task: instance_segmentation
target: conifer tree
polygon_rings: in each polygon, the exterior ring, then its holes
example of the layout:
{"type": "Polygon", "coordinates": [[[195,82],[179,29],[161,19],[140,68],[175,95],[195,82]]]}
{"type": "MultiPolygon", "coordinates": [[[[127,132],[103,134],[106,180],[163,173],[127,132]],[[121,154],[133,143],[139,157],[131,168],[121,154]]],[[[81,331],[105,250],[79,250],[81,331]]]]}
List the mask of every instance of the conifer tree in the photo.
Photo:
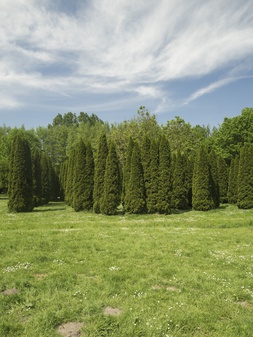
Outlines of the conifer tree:
{"type": "Polygon", "coordinates": [[[229,170],[228,192],[228,202],[231,204],[235,204],[237,203],[238,193],[238,182],[239,164],[239,156],[234,157],[236,158],[232,158],[229,170]]]}
{"type": "Polygon", "coordinates": [[[30,148],[28,143],[21,135],[16,135],[13,140],[11,147],[10,166],[10,171],[8,193],[9,197],[8,206],[9,210],[13,212],[31,212],[34,206],[33,201],[33,197],[32,164],[30,148]]]}
{"type": "Polygon", "coordinates": [[[253,208],[253,145],[248,143],[245,143],[240,152],[239,170],[238,181],[238,197],[237,204],[239,208],[244,209],[249,209],[253,208]]]}
{"type": "Polygon", "coordinates": [[[219,186],[220,202],[223,203],[227,203],[228,201],[228,168],[225,160],[220,156],[218,158],[218,165],[217,163],[218,169],[218,182],[219,186]]]}
{"type": "Polygon", "coordinates": [[[159,158],[159,154],[158,145],[156,141],[152,139],[150,146],[150,161],[149,166],[147,169],[149,172],[148,176],[145,182],[146,197],[146,201],[147,209],[148,213],[153,213],[157,212],[158,194],[158,183],[159,179],[158,178],[159,158]]]}
{"type": "Polygon", "coordinates": [[[85,165],[84,178],[85,182],[84,199],[84,209],[87,210],[91,210],[93,207],[93,200],[94,180],[94,161],[92,147],[89,141],[86,145],[86,158],[85,165]]]}
{"type": "Polygon", "coordinates": [[[126,187],[125,208],[126,212],[135,214],[146,213],[145,187],[144,180],[143,169],[141,161],[141,156],[139,147],[137,143],[134,143],[131,159],[131,168],[129,180],[128,184],[126,187]]]}
{"type": "Polygon", "coordinates": [[[33,182],[33,194],[34,206],[36,207],[42,204],[42,190],[41,171],[41,155],[39,151],[38,150],[34,150],[32,154],[32,162],[33,182]]]}
{"type": "Polygon", "coordinates": [[[212,149],[209,154],[208,156],[209,158],[210,178],[211,192],[215,208],[218,208],[220,204],[219,187],[218,170],[217,161],[217,157],[215,151],[212,149]]]}
{"type": "Polygon", "coordinates": [[[173,176],[173,204],[176,209],[187,209],[188,207],[188,193],[186,177],[187,171],[187,161],[186,156],[181,154],[180,150],[178,150],[176,156],[174,169],[173,176]]]}
{"type": "Polygon", "coordinates": [[[103,194],[104,186],[104,177],[106,165],[106,161],[108,153],[108,148],[106,135],[102,134],[99,140],[98,150],[97,154],[97,158],[95,164],[94,182],[94,186],[93,201],[94,199],[93,209],[95,213],[100,213],[101,211],[101,199],[103,194]]]}
{"type": "Polygon", "coordinates": [[[101,201],[101,213],[108,215],[115,215],[117,212],[117,207],[119,206],[121,199],[121,188],[120,173],[119,164],[114,143],[110,143],[109,151],[106,162],[106,166],[104,178],[104,188],[103,195],[101,201]]]}
{"type": "Polygon", "coordinates": [[[75,147],[75,160],[74,169],[73,190],[73,207],[76,212],[84,210],[84,197],[86,185],[85,177],[86,173],[85,171],[86,165],[86,147],[83,141],[79,140],[75,147]]]}
{"type": "Polygon", "coordinates": [[[197,152],[194,165],[193,178],[192,193],[192,205],[195,210],[203,211],[207,211],[211,209],[215,208],[215,205],[211,188],[210,174],[211,176],[209,161],[208,154],[204,146],[200,146],[199,150],[197,152]]]}
{"type": "Polygon", "coordinates": [[[158,212],[166,214],[170,213],[171,205],[172,192],[171,159],[171,155],[170,146],[168,141],[165,136],[161,136],[159,143],[159,156],[158,179],[158,184],[159,188],[158,195],[157,208],[158,212]]]}
{"type": "Polygon", "coordinates": [[[194,157],[192,156],[188,156],[186,162],[186,186],[187,190],[188,206],[190,208],[192,208],[192,181],[194,166],[194,157]]]}
{"type": "Polygon", "coordinates": [[[52,183],[51,178],[51,174],[50,169],[49,160],[48,156],[44,153],[42,153],[41,158],[41,174],[42,192],[42,204],[46,204],[50,201],[51,197],[51,185],[52,183]]]}
{"type": "Polygon", "coordinates": [[[73,206],[74,194],[74,182],[75,170],[76,152],[75,147],[71,152],[68,161],[68,166],[66,184],[66,190],[65,195],[66,201],[68,205],[73,206]]]}
{"type": "Polygon", "coordinates": [[[132,137],[130,137],[128,143],[128,145],[126,153],[126,161],[125,166],[123,170],[123,180],[122,195],[122,199],[123,209],[125,209],[124,204],[125,206],[125,200],[126,192],[130,177],[131,167],[131,161],[132,153],[134,145],[134,141],[133,141],[132,137]]]}

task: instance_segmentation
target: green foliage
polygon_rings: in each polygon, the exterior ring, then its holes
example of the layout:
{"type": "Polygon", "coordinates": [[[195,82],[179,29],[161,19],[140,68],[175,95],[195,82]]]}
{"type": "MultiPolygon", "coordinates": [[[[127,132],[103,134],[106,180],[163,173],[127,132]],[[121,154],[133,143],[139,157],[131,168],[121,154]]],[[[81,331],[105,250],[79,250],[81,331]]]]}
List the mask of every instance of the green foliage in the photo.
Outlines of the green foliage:
{"type": "Polygon", "coordinates": [[[90,142],[87,142],[86,147],[86,158],[84,175],[85,181],[84,200],[84,209],[89,210],[93,209],[93,201],[94,181],[94,161],[92,148],[90,142]]]}
{"type": "Polygon", "coordinates": [[[188,196],[187,175],[187,159],[185,155],[182,155],[180,151],[178,151],[175,162],[175,166],[173,172],[173,191],[172,202],[173,206],[177,209],[187,209],[188,207],[188,196]]]}
{"type": "Polygon", "coordinates": [[[146,201],[147,209],[148,213],[153,213],[157,212],[158,195],[158,191],[159,185],[158,187],[159,179],[159,154],[158,145],[156,141],[152,140],[150,144],[150,162],[146,171],[145,187],[146,193],[146,201]]]}
{"type": "Polygon", "coordinates": [[[42,204],[42,180],[41,161],[41,153],[37,150],[36,150],[32,152],[32,163],[33,183],[33,194],[34,206],[36,207],[42,204]]]}
{"type": "Polygon", "coordinates": [[[86,185],[85,186],[86,181],[85,177],[86,171],[85,173],[86,161],[86,147],[82,140],[81,140],[76,144],[75,149],[75,156],[74,169],[73,190],[73,207],[75,211],[80,211],[84,210],[84,196],[86,185]]]}
{"type": "Polygon", "coordinates": [[[214,204],[215,208],[218,208],[220,204],[220,200],[219,183],[218,170],[217,161],[217,157],[215,151],[212,149],[209,154],[209,158],[210,178],[210,185],[212,197],[214,204]]]}
{"type": "Polygon", "coordinates": [[[228,202],[232,204],[236,204],[237,203],[238,193],[238,183],[239,165],[239,156],[237,156],[231,160],[231,162],[229,170],[228,190],[228,202]]]}
{"type": "Polygon", "coordinates": [[[101,211],[101,200],[103,195],[104,189],[104,178],[106,166],[106,162],[108,153],[108,148],[106,135],[102,134],[99,141],[97,154],[97,158],[95,164],[94,182],[94,186],[93,201],[94,199],[93,209],[95,213],[100,213],[101,211]]]}
{"type": "Polygon", "coordinates": [[[11,148],[10,165],[9,185],[8,190],[8,194],[9,198],[8,207],[11,212],[31,212],[34,206],[33,203],[32,166],[31,154],[29,145],[27,140],[22,136],[17,134],[13,139],[11,148]]]}
{"type": "Polygon", "coordinates": [[[126,155],[126,162],[123,171],[123,178],[122,197],[122,201],[123,207],[124,209],[125,198],[128,184],[129,184],[131,169],[131,161],[132,153],[134,145],[134,142],[131,136],[129,139],[126,155]]]}
{"type": "Polygon", "coordinates": [[[248,209],[253,208],[253,145],[247,143],[241,148],[239,165],[238,186],[238,198],[237,203],[238,207],[244,209],[248,209]]]}
{"type": "Polygon", "coordinates": [[[219,192],[220,202],[223,203],[227,203],[228,201],[228,168],[226,162],[223,158],[219,156],[218,159],[217,165],[218,169],[218,176],[219,192]]]}
{"type": "Polygon", "coordinates": [[[145,187],[143,169],[141,161],[141,156],[139,146],[135,141],[132,152],[131,161],[131,167],[128,185],[126,187],[126,193],[124,207],[126,212],[135,214],[144,213],[146,212],[145,187]]]}
{"type": "Polygon", "coordinates": [[[115,215],[117,212],[117,207],[119,206],[121,199],[121,179],[120,174],[119,163],[116,152],[115,145],[111,142],[109,149],[108,156],[107,156],[105,173],[104,178],[104,188],[101,203],[101,213],[108,215],[115,215]]]}
{"type": "Polygon", "coordinates": [[[194,165],[193,177],[192,188],[192,205],[195,210],[203,211],[207,211],[211,209],[215,208],[215,202],[213,196],[213,184],[209,162],[208,154],[206,148],[203,146],[201,146],[198,151],[196,157],[194,165]]]}
{"type": "Polygon", "coordinates": [[[170,145],[168,141],[165,136],[161,136],[159,143],[159,153],[158,182],[159,187],[158,194],[157,209],[159,213],[163,213],[167,214],[170,213],[171,206],[172,190],[172,181],[171,158],[170,145]]]}

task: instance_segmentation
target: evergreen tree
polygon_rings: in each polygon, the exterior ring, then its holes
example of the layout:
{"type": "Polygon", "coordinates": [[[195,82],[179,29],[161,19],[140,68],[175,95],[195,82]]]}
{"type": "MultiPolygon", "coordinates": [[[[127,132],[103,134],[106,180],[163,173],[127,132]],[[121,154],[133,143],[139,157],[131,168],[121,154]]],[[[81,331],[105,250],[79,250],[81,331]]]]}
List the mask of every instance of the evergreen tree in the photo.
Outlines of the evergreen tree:
{"type": "Polygon", "coordinates": [[[131,159],[131,168],[129,180],[128,184],[126,187],[125,208],[126,212],[135,214],[146,213],[145,188],[143,170],[141,159],[140,150],[138,144],[134,143],[131,159]]]}
{"type": "Polygon", "coordinates": [[[108,215],[113,215],[117,213],[117,207],[119,206],[121,199],[121,187],[120,174],[119,163],[116,152],[115,146],[112,142],[109,147],[109,151],[106,162],[106,166],[104,178],[104,187],[103,196],[101,202],[101,213],[108,215]]]}
{"type": "Polygon", "coordinates": [[[66,181],[66,185],[65,198],[68,205],[73,206],[74,194],[74,182],[75,170],[76,152],[75,147],[71,152],[68,161],[68,165],[66,181]]]}
{"type": "Polygon", "coordinates": [[[239,156],[237,156],[231,160],[231,162],[229,170],[228,192],[228,202],[231,204],[235,204],[237,203],[238,193],[238,182],[239,164],[239,156]]]}
{"type": "Polygon", "coordinates": [[[186,168],[186,182],[185,182],[187,190],[188,206],[190,208],[192,208],[192,181],[194,166],[194,158],[193,156],[189,156],[187,157],[186,168]]]}
{"type": "Polygon", "coordinates": [[[127,187],[129,183],[130,176],[131,170],[131,161],[132,153],[134,145],[134,142],[131,136],[129,139],[127,150],[126,153],[126,161],[125,166],[123,172],[123,182],[122,195],[122,199],[123,209],[125,209],[124,204],[125,206],[125,199],[127,187]]]}
{"type": "Polygon", "coordinates": [[[30,148],[28,142],[24,138],[19,135],[16,135],[13,140],[11,147],[10,169],[9,184],[8,192],[9,198],[8,207],[10,211],[15,212],[31,212],[34,206],[33,203],[33,196],[32,173],[32,164],[30,148]]]}
{"type": "Polygon", "coordinates": [[[93,207],[93,200],[94,180],[94,161],[92,148],[90,143],[89,141],[86,145],[86,158],[85,165],[84,178],[85,182],[84,199],[84,209],[87,210],[91,210],[93,207]]]}
{"type": "Polygon", "coordinates": [[[33,194],[34,206],[36,207],[42,204],[42,185],[41,176],[42,178],[41,169],[41,155],[39,151],[38,150],[34,150],[32,154],[32,162],[33,182],[33,194]]]}
{"type": "Polygon", "coordinates": [[[48,156],[44,153],[42,153],[41,158],[41,174],[42,192],[42,204],[46,204],[50,201],[51,197],[51,186],[52,182],[51,179],[51,175],[48,156]]]}
{"type": "Polygon", "coordinates": [[[86,184],[86,174],[85,170],[86,166],[86,147],[83,141],[81,140],[76,144],[75,149],[75,160],[74,169],[73,190],[73,207],[76,212],[84,210],[84,199],[86,184]]]}
{"type": "Polygon", "coordinates": [[[209,161],[208,154],[204,146],[201,146],[197,152],[196,159],[195,159],[193,175],[192,198],[192,202],[194,210],[206,211],[215,208],[211,186],[211,175],[209,161]]]}
{"type": "Polygon", "coordinates": [[[157,210],[161,213],[167,214],[170,213],[171,205],[172,182],[171,171],[171,157],[170,146],[168,141],[165,136],[161,136],[159,143],[159,155],[158,182],[159,190],[158,195],[157,210]]]}
{"type": "Polygon", "coordinates": [[[219,187],[218,169],[217,162],[217,158],[216,154],[214,150],[211,150],[209,154],[209,162],[210,174],[210,178],[211,192],[215,208],[218,208],[220,204],[219,187]]]}
{"type": "Polygon", "coordinates": [[[238,184],[238,197],[237,204],[239,208],[244,209],[249,209],[253,208],[253,145],[248,143],[247,143],[241,148],[240,155],[239,167],[238,184]]]}
{"type": "Polygon", "coordinates": [[[108,153],[108,148],[106,135],[102,134],[99,140],[98,150],[97,155],[96,163],[95,164],[94,185],[94,189],[93,198],[94,200],[93,209],[95,213],[100,213],[101,211],[101,199],[103,195],[104,185],[104,177],[106,165],[106,161],[108,153]]]}
{"type": "Polygon", "coordinates": [[[186,156],[181,154],[180,150],[178,150],[175,161],[175,165],[173,175],[173,204],[176,209],[187,209],[188,207],[188,193],[186,177],[187,171],[187,161],[186,156]]]}
{"type": "Polygon", "coordinates": [[[154,213],[157,211],[158,195],[158,183],[159,179],[158,178],[159,156],[158,145],[156,141],[152,139],[150,146],[150,161],[148,169],[149,173],[145,182],[146,197],[146,201],[147,209],[148,213],[154,213]]]}
{"type": "Polygon", "coordinates": [[[218,182],[219,186],[220,202],[223,203],[227,203],[228,201],[228,168],[226,162],[223,158],[219,156],[218,159],[218,165],[217,163],[218,169],[218,182]]]}

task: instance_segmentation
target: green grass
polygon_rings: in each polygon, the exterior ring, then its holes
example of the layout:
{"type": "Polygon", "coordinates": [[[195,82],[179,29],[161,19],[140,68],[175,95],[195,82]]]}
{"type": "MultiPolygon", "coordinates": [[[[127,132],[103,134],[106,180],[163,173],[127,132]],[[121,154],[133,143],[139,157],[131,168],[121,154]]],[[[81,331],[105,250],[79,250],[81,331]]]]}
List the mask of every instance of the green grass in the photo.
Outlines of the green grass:
{"type": "Polygon", "coordinates": [[[45,337],[61,336],[57,333],[57,328],[60,324],[68,322],[83,322],[82,336],[113,336],[118,337],[173,336],[252,337],[253,333],[253,210],[239,210],[234,206],[224,206],[219,209],[205,213],[193,211],[167,215],[148,215],[142,216],[130,215],[109,217],[87,213],[76,213],[63,203],[54,203],[38,208],[32,213],[11,214],[7,212],[7,200],[1,199],[0,207],[0,336],[45,337]],[[103,310],[107,307],[117,308],[121,310],[120,316],[105,316],[103,310]],[[19,291],[15,295],[4,295],[4,291],[15,288],[19,291]]]}

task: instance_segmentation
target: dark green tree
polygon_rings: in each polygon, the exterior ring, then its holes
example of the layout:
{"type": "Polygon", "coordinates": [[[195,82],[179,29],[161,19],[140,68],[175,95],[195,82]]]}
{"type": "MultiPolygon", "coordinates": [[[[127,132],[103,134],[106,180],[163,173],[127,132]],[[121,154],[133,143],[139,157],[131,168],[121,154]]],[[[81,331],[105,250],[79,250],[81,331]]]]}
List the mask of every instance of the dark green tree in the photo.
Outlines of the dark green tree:
{"type": "Polygon", "coordinates": [[[194,165],[192,189],[192,205],[195,210],[203,211],[207,211],[211,209],[215,208],[215,205],[212,192],[211,177],[211,172],[209,163],[209,159],[207,151],[205,147],[201,146],[197,152],[194,165]]]}
{"type": "Polygon", "coordinates": [[[218,173],[217,158],[215,151],[212,148],[209,154],[208,153],[209,160],[210,176],[210,180],[211,190],[213,201],[216,209],[217,208],[218,208],[220,204],[220,200],[219,183],[218,173]]]}
{"type": "Polygon", "coordinates": [[[220,156],[219,155],[217,164],[218,168],[218,180],[219,188],[220,202],[223,203],[227,203],[228,201],[228,168],[225,160],[220,156]]]}
{"type": "Polygon", "coordinates": [[[106,135],[102,134],[100,137],[98,146],[97,157],[95,164],[94,182],[94,186],[93,201],[94,199],[93,209],[95,213],[100,213],[101,211],[101,199],[103,195],[104,187],[104,177],[106,165],[106,161],[108,153],[108,148],[106,135]]]}
{"type": "Polygon", "coordinates": [[[241,148],[240,155],[239,167],[238,184],[238,197],[237,204],[239,208],[244,209],[249,209],[253,208],[253,145],[248,143],[247,143],[241,148]]]}
{"type": "Polygon", "coordinates": [[[86,174],[85,170],[86,166],[86,147],[83,141],[79,140],[75,147],[75,158],[74,169],[73,190],[73,207],[76,212],[84,210],[84,199],[86,184],[86,174]]]}
{"type": "Polygon", "coordinates": [[[51,197],[51,186],[52,182],[51,179],[51,175],[48,155],[44,153],[42,153],[41,158],[41,176],[42,192],[41,197],[42,195],[42,204],[46,204],[50,201],[51,197]]]}
{"type": "Polygon", "coordinates": [[[129,139],[127,150],[126,153],[126,162],[123,171],[123,179],[122,196],[122,200],[123,208],[124,210],[125,198],[126,192],[130,177],[131,169],[131,161],[132,153],[134,145],[134,142],[131,136],[129,139]]]}
{"type": "Polygon", "coordinates": [[[180,151],[178,151],[176,156],[174,169],[173,174],[173,194],[172,192],[173,206],[177,209],[187,209],[188,207],[188,198],[187,177],[187,159],[185,155],[182,155],[180,151]]]}
{"type": "Polygon", "coordinates": [[[157,209],[160,213],[169,214],[171,209],[172,187],[172,182],[171,161],[171,157],[170,146],[168,141],[165,136],[161,136],[159,143],[159,158],[158,179],[159,177],[158,183],[159,189],[158,194],[157,209]]]}
{"type": "Polygon", "coordinates": [[[41,177],[42,179],[41,164],[41,154],[38,150],[34,150],[32,153],[32,163],[33,183],[33,194],[34,206],[36,207],[41,205],[42,203],[42,182],[41,177]]]}
{"type": "Polygon", "coordinates": [[[228,190],[228,202],[231,204],[235,204],[237,203],[238,195],[238,183],[239,165],[239,156],[236,156],[236,157],[232,159],[230,164],[229,171],[228,190]]]}
{"type": "Polygon", "coordinates": [[[75,147],[71,152],[68,160],[67,169],[66,181],[65,196],[65,201],[66,201],[68,205],[73,206],[74,196],[74,184],[75,170],[76,152],[75,147]]]}
{"type": "Polygon", "coordinates": [[[159,165],[159,154],[158,145],[156,141],[152,140],[150,144],[150,161],[149,166],[146,171],[149,171],[148,175],[146,174],[145,188],[146,192],[146,201],[147,209],[148,213],[153,213],[157,212],[158,194],[159,171],[158,173],[159,165]]]}
{"type": "Polygon", "coordinates": [[[127,187],[126,185],[125,208],[126,212],[136,214],[145,213],[146,211],[145,188],[143,170],[140,151],[138,144],[135,141],[134,145],[131,158],[131,168],[129,180],[127,187]]]}
{"type": "Polygon", "coordinates": [[[93,206],[93,201],[94,181],[94,160],[92,148],[90,142],[87,142],[86,147],[86,158],[85,165],[84,178],[85,182],[84,199],[84,209],[87,210],[92,210],[93,206]]]}
{"type": "Polygon", "coordinates": [[[104,178],[104,189],[102,198],[101,203],[101,213],[108,215],[115,215],[117,212],[117,208],[121,201],[121,179],[120,174],[119,163],[116,152],[115,145],[111,142],[109,149],[109,151],[106,162],[106,166],[104,178]]]}
{"type": "Polygon", "coordinates": [[[31,153],[29,145],[27,140],[20,135],[16,135],[13,140],[11,148],[10,163],[10,171],[8,193],[9,199],[8,203],[8,207],[11,212],[31,212],[34,206],[33,201],[33,195],[32,166],[31,153]]]}

